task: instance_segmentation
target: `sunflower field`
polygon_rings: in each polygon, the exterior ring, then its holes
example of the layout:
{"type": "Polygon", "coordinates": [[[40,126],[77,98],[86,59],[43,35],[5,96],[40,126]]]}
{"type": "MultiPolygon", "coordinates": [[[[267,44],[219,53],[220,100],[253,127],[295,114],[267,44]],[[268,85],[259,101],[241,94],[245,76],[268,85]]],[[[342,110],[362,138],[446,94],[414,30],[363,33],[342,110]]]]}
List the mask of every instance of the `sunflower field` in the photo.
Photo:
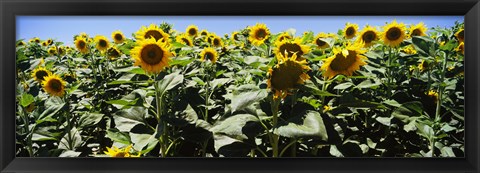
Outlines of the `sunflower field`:
{"type": "Polygon", "coordinates": [[[360,26],[349,22],[336,33],[309,31],[299,35],[294,28],[273,34],[265,24],[258,23],[222,36],[192,25],[175,31],[172,24],[165,23],[142,26],[133,34],[114,30],[111,35],[88,36],[87,32],[72,36],[74,44],[70,45],[51,39],[34,38],[16,41],[16,111],[16,157],[464,157],[464,23],[458,22],[451,28],[427,28],[423,23],[407,24],[390,20],[383,26],[360,26]]]}

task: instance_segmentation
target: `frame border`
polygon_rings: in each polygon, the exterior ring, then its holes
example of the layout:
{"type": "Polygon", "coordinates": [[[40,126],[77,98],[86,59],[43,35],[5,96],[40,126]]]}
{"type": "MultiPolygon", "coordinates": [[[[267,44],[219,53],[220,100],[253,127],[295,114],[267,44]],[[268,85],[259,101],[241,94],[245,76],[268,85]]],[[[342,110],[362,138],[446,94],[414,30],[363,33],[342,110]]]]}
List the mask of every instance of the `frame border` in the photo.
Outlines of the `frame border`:
{"type": "Polygon", "coordinates": [[[0,84],[0,150],[0,172],[39,172],[139,172],[143,173],[152,172],[175,172],[179,173],[196,172],[267,172],[388,172],[465,172],[471,173],[479,172],[480,162],[480,145],[479,120],[480,110],[478,105],[480,96],[478,92],[480,77],[479,69],[480,61],[476,58],[480,57],[480,5],[479,0],[341,0],[258,0],[232,0],[228,1],[216,0],[197,1],[193,0],[162,0],[158,1],[148,0],[104,0],[100,1],[90,0],[85,1],[77,0],[0,0],[0,84]],[[310,15],[465,15],[466,45],[465,57],[473,57],[466,60],[465,67],[466,72],[465,91],[468,95],[465,101],[466,134],[465,148],[466,152],[464,158],[294,158],[202,158],[177,158],[161,159],[151,158],[129,159],[93,158],[15,158],[15,116],[15,88],[15,66],[10,65],[15,63],[15,36],[16,28],[15,15],[250,15],[291,15],[295,16],[310,15]]]}

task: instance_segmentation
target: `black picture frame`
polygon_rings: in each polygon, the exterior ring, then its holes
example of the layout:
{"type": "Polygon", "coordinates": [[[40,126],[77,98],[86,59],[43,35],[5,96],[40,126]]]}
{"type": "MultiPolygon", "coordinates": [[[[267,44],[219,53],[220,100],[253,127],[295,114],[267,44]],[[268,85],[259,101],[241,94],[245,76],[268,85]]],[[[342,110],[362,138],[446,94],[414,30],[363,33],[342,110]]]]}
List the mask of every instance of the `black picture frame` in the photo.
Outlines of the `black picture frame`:
{"type": "Polygon", "coordinates": [[[137,1],[131,0],[89,0],[85,1],[77,0],[0,0],[0,40],[0,77],[0,173],[43,172],[155,172],[316,172],[454,172],[470,173],[479,172],[480,160],[479,127],[480,123],[479,96],[478,91],[480,79],[479,67],[480,47],[480,4],[478,0],[294,0],[232,0],[228,1],[216,0],[205,0],[201,1],[189,0],[162,0],[158,1],[144,0],[137,1]],[[465,116],[466,130],[465,157],[461,158],[276,158],[169,158],[165,159],[157,158],[120,159],[102,158],[15,158],[15,64],[15,15],[296,15],[439,15],[464,15],[466,36],[465,83],[465,116]]]}

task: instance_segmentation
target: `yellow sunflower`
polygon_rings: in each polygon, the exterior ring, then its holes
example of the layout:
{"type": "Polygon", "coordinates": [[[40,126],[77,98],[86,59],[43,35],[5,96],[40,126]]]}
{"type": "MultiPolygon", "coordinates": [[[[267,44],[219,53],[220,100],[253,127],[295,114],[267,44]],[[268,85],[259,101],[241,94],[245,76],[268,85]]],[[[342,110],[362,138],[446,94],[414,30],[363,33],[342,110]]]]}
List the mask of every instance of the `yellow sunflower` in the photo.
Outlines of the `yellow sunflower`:
{"type": "Polygon", "coordinates": [[[75,45],[79,52],[84,53],[88,53],[89,49],[87,44],[87,40],[86,42],[85,38],[81,37],[77,37],[75,41],[75,45]]]}
{"type": "Polygon", "coordinates": [[[110,44],[108,38],[102,35],[101,36],[97,36],[94,38],[96,46],[96,47],[99,51],[103,51],[107,50],[110,46],[110,44]]]}
{"type": "Polygon", "coordinates": [[[313,44],[318,45],[316,46],[320,49],[324,49],[330,47],[330,45],[326,42],[320,39],[328,38],[330,37],[329,34],[327,34],[322,32],[318,34],[317,35],[313,41],[313,44]]]}
{"type": "Polygon", "coordinates": [[[58,49],[58,55],[61,55],[62,56],[66,54],[66,48],[63,46],[59,46],[58,49]]]}
{"type": "Polygon", "coordinates": [[[464,42],[464,29],[463,28],[459,30],[455,33],[455,37],[456,37],[458,41],[463,42],[464,42]]]}
{"type": "Polygon", "coordinates": [[[40,39],[37,37],[32,38],[34,39],[29,40],[29,42],[34,43],[32,42],[39,43],[40,43],[40,39]]]}
{"type": "Polygon", "coordinates": [[[153,37],[156,41],[164,39],[163,40],[162,42],[168,42],[169,40],[169,34],[166,33],[160,28],[156,25],[154,24],[152,24],[148,27],[142,26],[140,30],[139,30],[135,33],[136,37],[137,40],[140,41],[153,37]]]}
{"type": "Polygon", "coordinates": [[[464,42],[460,42],[460,43],[457,48],[454,49],[458,52],[460,52],[463,56],[464,54],[464,42]]]}
{"type": "Polygon", "coordinates": [[[207,30],[202,30],[200,33],[200,35],[204,36],[208,36],[208,34],[209,34],[207,30]]]}
{"type": "Polygon", "coordinates": [[[355,71],[359,70],[361,66],[366,65],[365,59],[367,59],[363,54],[367,51],[362,49],[364,45],[360,43],[356,43],[348,46],[345,48],[334,48],[332,56],[326,59],[320,69],[324,71],[323,76],[329,79],[334,77],[339,74],[347,76],[351,76],[355,71]]]}
{"type": "Polygon", "coordinates": [[[286,53],[284,54],[280,54],[277,58],[277,64],[273,67],[269,69],[268,74],[269,79],[267,81],[268,88],[270,88],[274,93],[274,99],[281,98],[285,98],[290,92],[292,90],[296,89],[299,85],[303,83],[311,77],[307,73],[305,73],[311,69],[305,64],[307,64],[306,60],[298,60],[295,53],[289,57],[283,55],[289,55],[286,53]]]}
{"type": "Polygon", "coordinates": [[[198,35],[198,27],[195,25],[189,25],[186,29],[186,34],[187,32],[188,36],[195,37],[198,35]]]}
{"type": "Polygon", "coordinates": [[[406,30],[406,28],[404,24],[402,23],[397,23],[395,19],[394,21],[388,24],[383,27],[383,32],[381,33],[381,37],[384,43],[389,46],[392,47],[396,47],[402,43],[406,36],[405,32],[406,30]]]}
{"type": "Polygon", "coordinates": [[[124,42],[125,41],[125,37],[123,33],[119,30],[112,32],[111,36],[114,41],[116,44],[120,44],[124,42]]]}
{"type": "Polygon", "coordinates": [[[215,35],[211,41],[211,45],[215,47],[221,47],[223,46],[223,42],[221,38],[219,36],[215,35]]]}
{"type": "Polygon", "coordinates": [[[188,46],[193,46],[193,42],[191,38],[190,40],[190,37],[185,34],[179,34],[181,35],[177,35],[176,40],[176,42],[182,43],[188,46]]]}
{"type": "Polygon", "coordinates": [[[216,50],[213,48],[209,47],[204,49],[203,49],[201,53],[200,54],[200,59],[203,61],[209,60],[210,62],[215,63],[216,63],[216,62],[218,58],[218,54],[216,50]]]}
{"type": "Polygon", "coordinates": [[[57,50],[56,46],[53,46],[48,49],[48,54],[52,55],[56,55],[57,54],[57,50]]]}
{"type": "Polygon", "coordinates": [[[240,33],[236,31],[232,33],[231,38],[233,41],[239,41],[239,35],[240,33]]]}
{"type": "Polygon", "coordinates": [[[47,45],[48,47],[48,42],[44,41],[43,43],[42,41],[42,46],[46,47],[47,45]]]}
{"type": "Polygon", "coordinates": [[[119,57],[121,56],[121,52],[119,51],[117,47],[113,46],[109,48],[108,47],[107,54],[107,55],[110,60],[114,60],[119,57]]]}
{"type": "Polygon", "coordinates": [[[44,79],[42,83],[43,89],[48,93],[53,96],[57,96],[61,97],[65,94],[65,90],[66,82],[57,75],[55,74],[51,74],[51,75],[44,77],[44,79]]]}
{"type": "Polygon", "coordinates": [[[411,54],[416,54],[417,52],[413,45],[408,45],[410,46],[406,46],[401,49],[401,51],[407,54],[413,55],[411,54]]]}
{"type": "Polygon", "coordinates": [[[424,71],[427,70],[429,65],[427,61],[423,60],[421,60],[422,61],[418,64],[418,68],[420,71],[424,71]]]}
{"type": "Polygon", "coordinates": [[[52,39],[48,39],[47,41],[46,39],[46,43],[49,45],[52,45],[53,44],[53,40],[52,39]]]}
{"type": "Polygon", "coordinates": [[[357,24],[347,23],[346,24],[346,25],[343,31],[344,35],[345,38],[350,39],[351,39],[356,36],[357,32],[358,32],[358,28],[359,28],[357,24]]]}
{"type": "Polygon", "coordinates": [[[36,68],[36,69],[32,71],[31,76],[33,78],[37,81],[40,82],[42,82],[46,76],[48,76],[52,74],[50,71],[43,67],[40,67],[36,68]]]}
{"type": "Polygon", "coordinates": [[[365,47],[369,47],[373,45],[374,45],[375,41],[377,41],[379,38],[379,32],[375,29],[377,28],[367,25],[362,30],[359,35],[359,37],[357,40],[357,42],[363,42],[365,47]]]}
{"type": "Polygon", "coordinates": [[[435,103],[436,102],[438,101],[438,93],[436,91],[432,90],[430,90],[429,92],[428,90],[427,96],[433,99],[435,103]]]}
{"type": "Polygon", "coordinates": [[[409,29],[409,36],[410,38],[414,36],[425,36],[428,29],[427,28],[424,24],[425,23],[421,22],[416,25],[412,25],[409,29]]]}
{"type": "Polygon", "coordinates": [[[157,73],[161,72],[164,68],[169,66],[170,57],[174,55],[169,51],[170,47],[160,40],[156,40],[154,37],[149,39],[145,39],[137,42],[137,46],[134,47],[131,52],[133,58],[136,66],[141,66],[146,72],[153,73],[157,73]]]}
{"type": "Polygon", "coordinates": [[[141,153],[138,153],[138,155],[131,155],[130,152],[132,145],[126,146],[123,150],[118,148],[114,146],[111,148],[107,147],[107,151],[104,151],[104,153],[112,157],[139,157],[141,153]]]}
{"type": "Polygon", "coordinates": [[[288,40],[292,39],[292,36],[289,36],[291,35],[285,32],[281,34],[277,37],[276,42],[280,42],[286,39],[288,40]]]}
{"type": "Polygon", "coordinates": [[[293,56],[294,53],[296,53],[297,57],[296,59],[300,60],[304,60],[303,55],[308,53],[310,52],[310,48],[308,46],[304,45],[301,44],[301,39],[299,38],[297,38],[293,40],[288,40],[286,39],[282,41],[277,41],[275,44],[274,52],[277,57],[278,57],[282,54],[288,53],[284,56],[289,57],[293,56]]]}
{"type": "Polygon", "coordinates": [[[22,46],[26,44],[24,41],[19,41],[21,42],[18,42],[16,46],[22,46]]]}
{"type": "Polygon", "coordinates": [[[270,32],[266,25],[264,24],[258,23],[254,26],[249,28],[250,29],[249,36],[249,41],[253,44],[258,46],[264,43],[265,40],[267,40],[270,34],[270,32]]]}

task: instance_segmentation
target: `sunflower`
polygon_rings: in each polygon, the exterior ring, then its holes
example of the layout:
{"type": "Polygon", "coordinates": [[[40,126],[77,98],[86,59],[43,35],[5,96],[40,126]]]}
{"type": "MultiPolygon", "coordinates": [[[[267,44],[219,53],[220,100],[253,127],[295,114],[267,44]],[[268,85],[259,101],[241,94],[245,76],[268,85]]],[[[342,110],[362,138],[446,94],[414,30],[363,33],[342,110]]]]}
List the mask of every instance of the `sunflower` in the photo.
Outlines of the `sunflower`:
{"type": "Polygon", "coordinates": [[[188,46],[193,46],[193,42],[192,39],[185,34],[181,34],[176,37],[176,42],[182,43],[188,46]]]}
{"type": "Polygon", "coordinates": [[[383,32],[381,33],[381,37],[384,43],[389,46],[394,47],[396,47],[402,43],[406,36],[405,32],[406,30],[406,28],[404,24],[402,23],[397,23],[395,19],[394,21],[388,24],[383,27],[383,32]]]}
{"type": "Polygon", "coordinates": [[[433,99],[435,103],[436,102],[438,101],[438,93],[436,91],[432,90],[430,90],[429,92],[428,90],[427,96],[433,99]]]}
{"type": "Polygon", "coordinates": [[[375,27],[374,27],[367,25],[362,30],[359,35],[360,36],[357,40],[357,42],[363,42],[365,47],[369,47],[373,45],[379,38],[379,34],[375,27]]]}
{"type": "Polygon", "coordinates": [[[162,42],[168,42],[169,36],[169,35],[156,25],[154,24],[152,24],[148,27],[142,26],[140,30],[139,30],[135,33],[136,37],[136,39],[140,41],[151,38],[152,36],[156,41],[164,39],[163,40],[162,42]]]}
{"type": "Polygon", "coordinates": [[[263,44],[265,40],[267,40],[270,34],[270,32],[268,28],[267,28],[265,24],[258,23],[254,26],[249,28],[250,29],[249,36],[249,41],[253,44],[258,46],[259,45],[263,44]]]}
{"type": "Polygon", "coordinates": [[[278,57],[282,54],[284,54],[286,53],[285,57],[291,57],[295,52],[297,56],[297,58],[295,59],[301,60],[305,59],[301,56],[310,52],[310,48],[308,46],[304,45],[301,44],[301,39],[299,38],[297,38],[293,40],[288,40],[278,41],[275,43],[276,47],[274,50],[276,56],[278,57]]]}
{"type": "Polygon", "coordinates": [[[103,36],[97,36],[94,38],[96,46],[96,47],[99,51],[103,51],[107,50],[110,46],[110,44],[108,38],[102,35],[103,36]]]}
{"type": "Polygon", "coordinates": [[[63,46],[59,46],[58,49],[58,55],[62,55],[61,56],[65,55],[66,51],[66,48],[63,46]]]}
{"type": "Polygon", "coordinates": [[[297,88],[299,84],[302,84],[311,77],[307,73],[305,73],[311,69],[305,64],[307,64],[306,60],[298,60],[296,53],[292,53],[290,57],[283,55],[290,55],[286,53],[284,54],[280,54],[277,57],[277,64],[273,67],[269,69],[268,74],[269,78],[267,82],[268,87],[274,92],[274,99],[281,98],[285,98],[290,92],[292,90],[297,88]]]}
{"type": "Polygon", "coordinates": [[[207,30],[202,30],[200,33],[200,35],[204,36],[208,36],[208,34],[209,34],[207,30]]]}
{"type": "Polygon", "coordinates": [[[36,104],[32,103],[30,104],[26,107],[26,111],[28,112],[32,112],[35,108],[35,105],[36,104]]]}
{"type": "Polygon", "coordinates": [[[75,41],[75,45],[79,52],[80,51],[82,53],[88,53],[89,49],[87,44],[87,40],[86,42],[85,38],[81,37],[77,37],[75,41]]]}
{"type": "Polygon", "coordinates": [[[198,35],[198,27],[195,25],[189,25],[186,29],[186,34],[187,32],[188,36],[195,37],[198,35]]]}
{"type": "Polygon", "coordinates": [[[463,56],[464,54],[464,42],[460,42],[460,43],[456,49],[455,47],[455,51],[460,52],[463,56]]]}
{"type": "Polygon", "coordinates": [[[215,35],[211,41],[211,45],[213,45],[215,47],[221,47],[223,46],[223,42],[221,38],[219,36],[215,35]]]}
{"type": "Polygon", "coordinates": [[[37,43],[40,43],[40,39],[37,37],[35,37],[30,40],[28,41],[32,43],[34,42],[37,43]]]}
{"type": "Polygon", "coordinates": [[[53,40],[51,39],[47,39],[46,42],[48,45],[52,45],[53,44],[53,40]]]}
{"type": "Polygon", "coordinates": [[[121,31],[119,30],[112,32],[111,36],[112,38],[116,44],[120,44],[124,42],[125,41],[125,37],[121,31]]]}
{"type": "Polygon", "coordinates": [[[46,47],[47,45],[48,47],[48,42],[44,41],[43,43],[42,41],[42,46],[46,47]]]}
{"type": "Polygon", "coordinates": [[[48,54],[52,55],[56,55],[57,54],[57,50],[56,46],[53,46],[48,49],[48,54]]]}
{"type": "Polygon", "coordinates": [[[26,44],[24,41],[19,41],[21,42],[18,42],[16,46],[22,46],[26,44]]]}
{"type": "Polygon", "coordinates": [[[160,40],[156,40],[155,38],[150,38],[146,39],[137,42],[137,46],[134,47],[131,52],[133,58],[136,66],[141,66],[146,72],[153,73],[157,73],[161,72],[164,68],[169,66],[170,57],[174,55],[169,51],[170,47],[160,40]]]}
{"type": "Polygon", "coordinates": [[[416,54],[417,52],[413,45],[408,45],[410,46],[406,46],[401,49],[401,51],[407,54],[413,55],[411,54],[416,54]]]}
{"type": "Polygon", "coordinates": [[[425,23],[422,22],[418,23],[419,24],[413,26],[413,24],[409,29],[409,36],[410,38],[414,36],[424,36],[426,35],[427,27],[423,24],[425,23]]]}
{"type": "Polygon", "coordinates": [[[292,35],[291,37],[290,34],[289,34],[285,32],[281,34],[277,37],[276,41],[279,42],[280,42],[286,39],[288,40],[292,39],[292,35]]]}
{"type": "Polygon", "coordinates": [[[418,68],[420,71],[424,71],[427,70],[429,65],[427,61],[423,60],[421,60],[422,61],[418,64],[418,68]]]}
{"type": "Polygon", "coordinates": [[[216,50],[213,48],[209,47],[204,49],[203,49],[201,53],[200,54],[200,59],[203,61],[209,60],[210,62],[215,63],[216,63],[216,62],[218,58],[218,54],[216,50]]]}
{"type": "Polygon", "coordinates": [[[104,151],[104,153],[112,157],[139,157],[141,153],[138,153],[138,155],[131,155],[130,152],[132,145],[126,146],[123,150],[118,148],[114,146],[111,148],[107,147],[107,151],[104,151]]]}
{"type": "Polygon", "coordinates": [[[53,96],[57,96],[61,97],[65,94],[65,90],[66,82],[58,76],[54,74],[52,74],[45,77],[42,83],[43,89],[48,93],[53,96]]]}
{"type": "Polygon", "coordinates": [[[359,28],[357,24],[347,23],[346,24],[346,25],[343,31],[345,38],[350,39],[352,39],[357,34],[358,28],[359,28]]]}
{"type": "Polygon", "coordinates": [[[458,41],[463,42],[464,42],[464,29],[463,28],[459,30],[455,33],[455,37],[456,37],[458,41]]]}
{"type": "Polygon", "coordinates": [[[117,47],[113,46],[107,49],[107,55],[110,60],[113,60],[121,56],[121,52],[119,51],[117,47]]]}
{"type": "Polygon", "coordinates": [[[232,33],[231,38],[233,41],[239,41],[239,35],[240,33],[236,31],[232,33]]]}
{"type": "Polygon", "coordinates": [[[325,112],[329,112],[328,111],[332,110],[332,107],[328,105],[325,105],[323,108],[324,113],[325,112]]]}
{"type": "Polygon", "coordinates": [[[40,82],[42,82],[46,76],[48,76],[52,74],[50,71],[43,67],[40,67],[36,68],[36,69],[32,71],[31,76],[33,78],[37,81],[40,82]]]}
{"type": "Polygon", "coordinates": [[[322,32],[318,34],[317,35],[313,41],[313,44],[318,45],[316,46],[320,49],[324,49],[330,47],[330,45],[326,42],[321,39],[327,38],[331,37],[327,34],[322,32]]]}
{"type": "Polygon", "coordinates": [[[323,76],[329,79],[334,77],[339,74],[347,76],[351,76],[355,70],[359,70],[361,66],[366,65],[364,59],[368,59],[362,55],[367,50],[363,50],[364,45],[360,43],[356,43],[348,46],[345,48],[333,48],[333,55],[325,60],[325,61],[321,67],[322,70],[324,71],[323,76]]]}

